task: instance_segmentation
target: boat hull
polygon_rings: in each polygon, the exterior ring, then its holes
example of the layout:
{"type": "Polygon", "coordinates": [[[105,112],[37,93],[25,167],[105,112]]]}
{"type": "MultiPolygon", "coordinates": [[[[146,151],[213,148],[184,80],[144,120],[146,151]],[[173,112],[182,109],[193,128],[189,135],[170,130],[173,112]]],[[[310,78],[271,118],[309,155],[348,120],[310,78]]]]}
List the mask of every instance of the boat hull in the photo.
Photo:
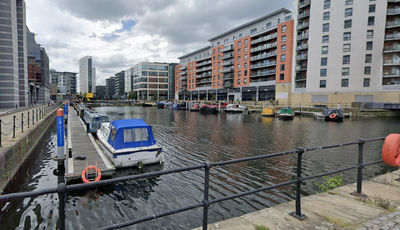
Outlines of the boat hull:
{"type": "Polygon", "coordinates": [[[290,114],[280,114],[279,117],[280,120],[289,121],[289,120],[293,120],[294,116],[290,114]]]}
{"type": "Polygon", "coordinates": [[[334,118],[330,118],[329,116],[325,116],[325,121],[330,121],[339,122],[343,122],[343,117],[337,116],[334,118]]]}

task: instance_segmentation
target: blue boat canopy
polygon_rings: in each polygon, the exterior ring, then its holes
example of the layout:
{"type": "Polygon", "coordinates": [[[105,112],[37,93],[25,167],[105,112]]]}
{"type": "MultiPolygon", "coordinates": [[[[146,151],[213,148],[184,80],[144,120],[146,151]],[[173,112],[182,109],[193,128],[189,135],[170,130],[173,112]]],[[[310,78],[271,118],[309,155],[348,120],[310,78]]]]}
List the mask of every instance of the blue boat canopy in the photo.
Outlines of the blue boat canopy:
{"type": "Polygon", "coordinates": [[[111,121],[110,132],[111,132],[107,141],[112,147],[116,150],[127,148],[144,147],[154,145],[156,144],[156,140],[154,139],[152,130],[151,126],[146,124],[142,119],[126,119],[120,120],[111,121]]]}

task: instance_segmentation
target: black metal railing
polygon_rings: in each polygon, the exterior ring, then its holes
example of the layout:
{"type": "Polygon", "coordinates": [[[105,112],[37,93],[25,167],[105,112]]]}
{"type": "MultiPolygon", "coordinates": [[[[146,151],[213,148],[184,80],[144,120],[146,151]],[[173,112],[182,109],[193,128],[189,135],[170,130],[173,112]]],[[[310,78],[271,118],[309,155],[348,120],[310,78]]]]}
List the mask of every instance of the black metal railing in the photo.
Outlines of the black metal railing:
{"type": "Polygon", "coordinates": [[[66,193],[72,191],[85,189],[114,184],[116,183],[139,179],[195,170],[205,168],[203,199],[202,202],[189,205],[185,207],[132,220],[99,228],[103,230],[108,229],[116,229],[179,213],[193,209],[203,207],[203,229],[207,229],[208,221],[208,209],[210,205],[220,202],[260,192],[294,184],[296,184],[296,200],[295,211],[289,214],[299,219],[308,218],[301,213],[301,190],[302,182],[354,169],[357,169],[357,189],[351,195],[362,196],[362,176],[364,167],[375,164],[382,163],[382,160],[366,163],[363,162],[364,148],[364,144],[370,142],[380,141],[385,139],[385,137],[362,140],[332,145],[309,148],[299,148],[292,150],[264,155],[219,162],[214,162],[206,161],[202,164],[180,168],[123,177],[110,179],[91,183],[68,185],[60,182],[57,187],[34,191],[0,195],[0,201],[12,200],[19,198],[24,198],[54,193],[58,193],[59,197],[59,216],[58,225],[61,230],[65,229],[65,205],[66,193]],[[235,194],[212,200],[209,200],[209,175],[211,167],[234,164],[241,162],[258,160],[272,158],[291,154],[297,154],[297,176],[295,179],[241,193],[235,194]],[[338,148],[352,145],[358,145],[358,160],[357,164],[346,168],[338,169],[334,171],[302,177],[302,157],[304,153],[319,150],[338,148]]]}

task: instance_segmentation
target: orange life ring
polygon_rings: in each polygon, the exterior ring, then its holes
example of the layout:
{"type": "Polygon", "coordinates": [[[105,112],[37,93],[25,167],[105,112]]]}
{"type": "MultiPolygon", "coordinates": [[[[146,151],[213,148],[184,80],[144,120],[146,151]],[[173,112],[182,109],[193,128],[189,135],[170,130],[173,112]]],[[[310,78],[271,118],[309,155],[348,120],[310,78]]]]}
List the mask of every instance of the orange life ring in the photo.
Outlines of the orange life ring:
{"type": "Polygon", "coordinates": [[[91,170],[89,169],[97,170],[97,175],[98,173],[96,180],[92,182],[95,182],[100,181],[101,177],[101,173],[100,169],[93,165],[91,165],[89,166],[82,171],[81,177],[83,182],[86,183],[90,183],[93,181],[89,181],[86,177],[86,170],[91,170]]]}
{"type": "Polygon", "coordinates": [[[332,113],[329,117],[332,119],[336,118],[337,116],[337,114],[336,113],[332,113]]]}
{"type": "Polygon", "coordinates": [[[382,149],[382,160],[387,164],[393,166],[399,166],[400,164],[400,134],[389,134],[385,139],[382,149]]]}

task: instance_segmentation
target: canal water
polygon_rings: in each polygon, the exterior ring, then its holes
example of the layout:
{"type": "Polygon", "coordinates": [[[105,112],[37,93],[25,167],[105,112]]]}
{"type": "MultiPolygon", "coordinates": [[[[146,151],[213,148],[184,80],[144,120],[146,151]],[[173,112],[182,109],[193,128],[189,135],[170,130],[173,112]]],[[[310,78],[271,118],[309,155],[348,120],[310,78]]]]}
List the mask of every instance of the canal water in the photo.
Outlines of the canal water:
{"type": "MultiPolygon", "coordinates": [[[[136,107],[101,107],[94,110],[109,116],[111,120],[130,118],[141,118],[153,127],[154,135],[165,154],[165,164],[148,166],[141,171],[136,168],[117,171],[116,176],[134,175],[143,172],[172,169],[199,164],[207,160],[215,162],[266,154],[303,147],[312,147],[385,136],[391,133],[400,132],[400,120],[396,118],[377,118],[347,119],[342,123],[317,121],[309,117],[297,117],[292,121],[287,122],[272,118],[265,118],[257,114],[221,114],[213,115],[187,111],[136,107]]],[[[85,191],[68,193],[66,208],[66,229],[93,229],[159,213],[201,202],[203,197],[204,170],[197,170],[189,172],[178,173],[140,180],[127,182],[85,191]]],[[[295,177],[297,158],[294,154],[270,159],[246,162],[212,168],[210,172],[210,200],[290,180],[295,177]]],[[[0,229],[57,229],[58,211],[58,194],[48,195],[2,203],[0,207],[0,229]]],[[[63,178],[58,176],[57,165],[51,158],[56,155],[56,131],[54,126],[11,183],[5,192],[32,191],[56,186],[63,178]]],[[[231,218],[295,199],[295,185],[292,185],[211,205],[209,212],[209,223],[231,218]]],[[[357,145],[340,148],[308,152],[304,153],[303,170],[304,176],[322,173],[354,165],[357,161],[357,145]]],[[[200,208],[140,224],[126,229],[191,229],[202,225],[202,209],[200,208]]],[[[382,141],[365,144],[365,162],[379,160],[382,141]]],[[[381,164],[364,168],[364,180],[394,169],[381,164]]],[[[304,181],[302,194],[306,195],[318,192],[318,186],[314,184],[323,180],[304,181]]],[[[345,183],[354,183],[356,179],[356,170],[343,173],[345,183]]]]}

